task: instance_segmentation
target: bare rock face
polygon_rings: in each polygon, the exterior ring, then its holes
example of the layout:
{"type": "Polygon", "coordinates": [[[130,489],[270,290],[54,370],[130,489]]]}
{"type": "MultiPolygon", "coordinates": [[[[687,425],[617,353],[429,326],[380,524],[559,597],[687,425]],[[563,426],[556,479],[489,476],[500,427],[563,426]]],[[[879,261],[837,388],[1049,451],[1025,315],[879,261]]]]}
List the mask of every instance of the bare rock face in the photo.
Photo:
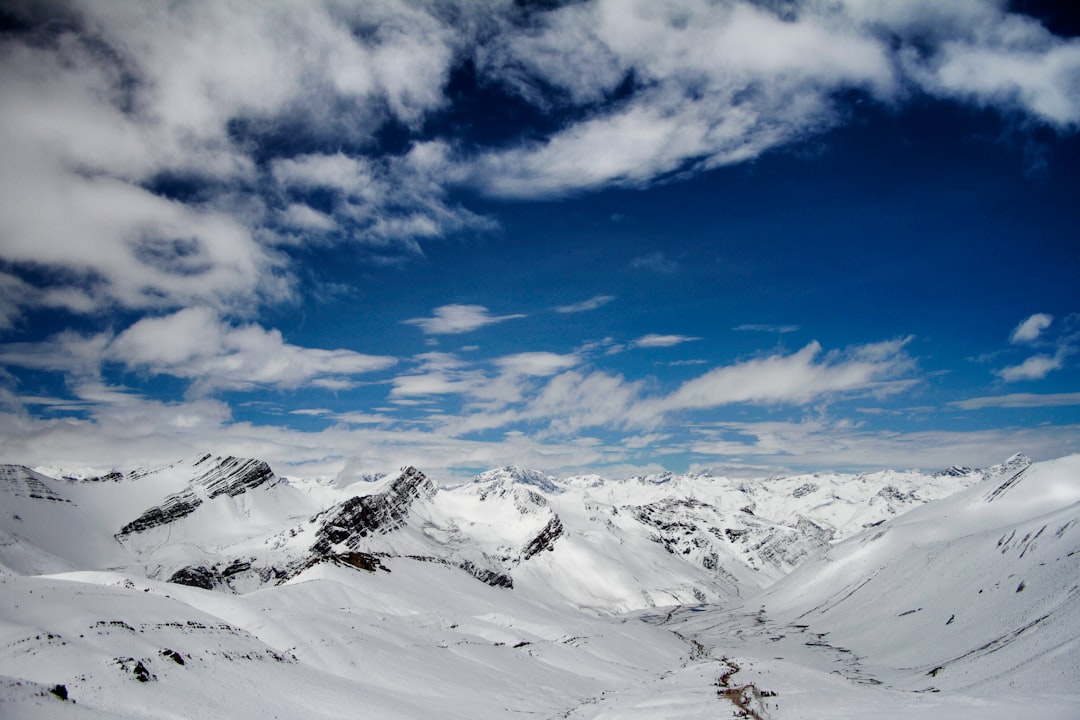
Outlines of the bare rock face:
{"type": "Polygon", "coordinates": [[[133,521],[123,526],[119,532],[118,537],[126,536],[131,534],[145,531],[177,521],[193,513],[203,502],[193,491],[188,490],[172,495],[166,498],[162,505],[149,508],[133,521]]]}
{"type": "Polygon", "coordinates": [[[6,492],[16,497],[26,497],[38,500],[67,503],[71,502],[49,487],[44,481],[45,477],[27,467],[19,465],[0,465],[0,491],[6,492]]]}
{"type": "Polygon", "coordinates": [[[276,476],[268,464],[260,460],[231,457],[224,458],[204,455],[193,463],[193,468],[200,472],[191,482],[187,489],[169,496],[160,505],[149,508],[133,521],[123,526],[117,534],[118,538],[169,524],[188,516],[206,501],[222,496],[237,497],[247,492],[265,485],[272,485],[276,480],[276,476]]]}
{"type": "Polygon", "coordinates": [[[419,470],[411,466],[403,468],[399,477],[392,481],[384,492],[354,497],[315,516],[310,522],[319,524],[316,541],[310,549],[315,555],[325,557],[334,554],[334,547],[341,545],[355,549],[359,540],[373,534],[386,534],[403,526],[414,502],[433,498],[438,489],[436,485],[419,470]]]}
{"type": "Polygon", "coordinates": [[[564,527],[558,515],[553,514],[552,518],[545,526],[522,550],[522,561],[527,560],[537,554],[545,550],[550,551],[554,549],[554,543],[564,534],[564,527]]]}

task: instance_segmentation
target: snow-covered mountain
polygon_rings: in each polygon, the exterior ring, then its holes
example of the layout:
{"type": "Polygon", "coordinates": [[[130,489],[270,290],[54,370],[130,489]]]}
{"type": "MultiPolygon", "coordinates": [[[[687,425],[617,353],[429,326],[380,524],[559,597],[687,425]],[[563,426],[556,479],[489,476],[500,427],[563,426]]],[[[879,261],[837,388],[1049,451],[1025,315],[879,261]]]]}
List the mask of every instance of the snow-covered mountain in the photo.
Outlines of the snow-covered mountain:
{"type": "Polygon", "coordinates": [[[52,478],[28,468],[5,467],[3,476],[13,513],[41,521],[2,519],[0,529],[9,537],[0,559],[26,573],[74,569],[109,569],[196,587],[243,592],[280,583],[320,561],[372,565],[403,556],[456,567],[489,584],[512,588],[517,581],[554,591],[574,605],[604,614],[660,605],[731,601],[768,585],[833,542],[935,498],[944,497],[983,478],[986,472],[958,469],[940,474],[882,472],[869,475],[823,474],[749,481],[702,475],[661,474],[608,482],[594,477],[560,479],[512,466],[483,473],[468,483],[444,488],[411,466],[389,476],[341,488],[279,479],[264,461],[205,455],[161,467],[88,478],[52,478]],[[59,531],[58,526],[80,529],[75,534],[59,531]]]}
{"type": "Polygon", "coordinates": [[[281,717],[503,717],[518,711],[565,717],[630,717],[662,694],[674,703],[662,717],[715,717],[727,710],[786,718],[782,700],[737,703],[714,685],[742,657],[744,675],[791,646],[794,659],[769,668],[787,678],[837,662],[841,679],[880,699],[880,693],[919,690],[984,693],[1005,675],[1019,695],[1033,688],[1065,695],[1063,708],[1077,708],[1067,673],[1080,666],[1080,591],[1075,588],[1080,458],[1033,465],[1021,455],[989,469],[952,468],[939,473],[818,474],[752,480],[670,473],[614,480],[590,476],[560,478],[511,466],[489,471],[464,484],[441,485],[414,467],[347,485],[281,478],[263,461],[205,455],[158,467],[85,478],[15,466],[0,466],[0,589],[6,609],[0,619],[0,709],[12,716],[268,716],[276,706],[281,717]],[[365,711],[346,700],[358,694],[370,700],[365,711]],[[296,698],[274,706],[284,687],[296,698]]]}

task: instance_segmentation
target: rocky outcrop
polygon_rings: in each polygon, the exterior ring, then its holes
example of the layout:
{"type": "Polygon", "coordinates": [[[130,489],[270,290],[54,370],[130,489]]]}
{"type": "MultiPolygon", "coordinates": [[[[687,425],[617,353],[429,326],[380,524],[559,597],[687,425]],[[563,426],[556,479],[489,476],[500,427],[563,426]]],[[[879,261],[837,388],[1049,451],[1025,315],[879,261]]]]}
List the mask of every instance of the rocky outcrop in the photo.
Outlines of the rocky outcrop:
{"type": "Polygon", "coordinates": [[[522,550],[521,557],[522,561],[527,560],[537,554],[545,550],[550,551],[554,549],[554,544],[563,534],[564,528],[560,518],[553,514],[552,518],[545,526],[522,550]]]}
{"type": "Polygon", "coordinates": [[[23,497],[54,502],[70,503],[71,501],[50,488],[44,481],[45,477],[24,466],[18,465],[0,465],[0,489],[17,497],[23,497]]]}
{"type": "Polygon", "coordinates": [[[354,497],[315,516],[310,522],[318,524],[315,541],[310,550],[317,556],[328,556],[334,554],[336,546],[355,549],[361,539],[373,534],[385,534],[403,526],[415,501],[433,498],[437,491],[437,486],[419,470],[411,466],[402,469],[400,475],[381,493],[354,497]]]}
{"type": "Polygon", "coordinates": [[[217,589],[236,591],[244,591],[245,587],[256,583],[261,584],[276,583],[289,578],[289,572],[273,567],[255,567],[250,559],[235,559],[231,563],[208,566],[186,566],[174,572],[167,580],[168,582],[210,590],[217,589]],[[242,581],[248,581],[241,586],[242,581]]]}
{"type": "Polygon", "coordinates": [[[206,500],[212,500],[220,496],[237,497],[260,486],[273,484],[277,478],[268,464],[260,460],[231,457],[222,458],[205,455],[195,461],[191,467],[201,472],[192,481],[187,489],[167,497],[161,505],[149,508],[137,518],[123,526],[117,534],[118,538],[145,531],[175,522],[193,513],[206,500]]]}
{"type": "Polygon", "coordinates": [[[117,535],[121,538],[134,533],[142,532],[177,521],[194,512],[203,502],[193,491],[189,490],[176,494],[166,498],[162,505],[153,507],[145,511],[133,521],[123,526],[117,535]]]}
{"type": "Polygon", "coordinates": [[[208,499],[213,499],[221,495],[236,497],[248,491],[265,484],[271,484],[276,480],[276,476],[268,464],[260,460],[229,457],[223,459],[215,458],[216,462],[212,461],[211,456],[207,455],[195,463],[195,467],[206,466],[205,472],[196,479],[193,484],[206,489],[208,499]]]}

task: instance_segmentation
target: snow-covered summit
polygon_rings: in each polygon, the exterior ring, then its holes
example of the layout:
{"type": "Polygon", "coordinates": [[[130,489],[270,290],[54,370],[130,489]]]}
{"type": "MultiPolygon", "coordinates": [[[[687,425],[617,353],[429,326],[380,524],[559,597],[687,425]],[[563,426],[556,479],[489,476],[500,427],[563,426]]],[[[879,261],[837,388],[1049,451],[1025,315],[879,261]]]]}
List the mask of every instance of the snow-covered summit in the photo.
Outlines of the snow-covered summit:
{"type": "Polygon", "coordinates": [[[472,482],[476,484],[517,484],[531,486],[545,493],[559,493],[562,489],[556,478],[540,471],[521,468],[517,466],[503,466],[503,467],[486,471],[476,476],[472,482]]]}

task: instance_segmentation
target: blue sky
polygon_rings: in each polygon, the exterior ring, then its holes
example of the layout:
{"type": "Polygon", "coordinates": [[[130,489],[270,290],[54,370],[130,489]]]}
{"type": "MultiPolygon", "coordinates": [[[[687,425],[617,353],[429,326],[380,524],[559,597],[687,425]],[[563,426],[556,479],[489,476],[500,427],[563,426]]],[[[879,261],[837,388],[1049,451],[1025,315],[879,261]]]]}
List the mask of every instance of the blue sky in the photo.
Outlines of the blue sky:
{"type": "Polygon", "coordinates": [[[510,463],[562,473],[705,469],[746,476],[801,470],[988,465],[1018,451],[1042,459],[1080,451],[1080,92],[1080,24],[1060,3],[980,1],[570,2],[531,7],[509,2],[13,3],[0,16],[0,375],[0,460],[95,469],[172,460],[200,450],[263,457],[284,473],[349,477],[412,463],[445,478],[510,463]]]}

